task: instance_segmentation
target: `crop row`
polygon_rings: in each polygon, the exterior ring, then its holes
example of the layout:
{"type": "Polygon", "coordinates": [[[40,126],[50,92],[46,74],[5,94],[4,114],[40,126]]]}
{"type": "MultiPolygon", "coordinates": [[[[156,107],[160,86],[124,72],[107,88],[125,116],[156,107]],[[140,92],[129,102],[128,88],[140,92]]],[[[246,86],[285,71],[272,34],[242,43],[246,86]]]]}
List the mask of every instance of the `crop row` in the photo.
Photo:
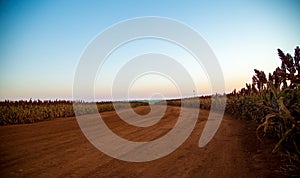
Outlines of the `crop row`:
{"type": "Polygon", "coordinates": [[[281,67],[277,67],[273,73],[269,73],[268,78],[264,72],[259,70],[254,70],[255,74],[252,79],[252,84],[248,84],[238,92],[235,90],[231,93],[227,95],[227,102],[226,111],[240,118],[253,119],[258,123],[257,134],[258,139],[262,140],[262,138],[267,136],[276,138],[278,141],[272,152],[274,153],[280,150],[283,154],[283,158],[284,163],[281,168],[283,174],[291,176],[300,176],[300,67],[299,63],[300,59],[300,51],[299,47],[296,47],[294,57],[289,54],[285,54],[278,48],[278,54],[281,60],[281,67]]]}
{"type": "Polygon", "coordinates": [[[103,102],[91,103],[81,102],[63,101],[59,100],[55,101],[45,101],[37,100],[31,101],[33,100],[25,101],[6,101],[8,100],[0,102],[0,125],[22,124],[31,123],[58,118],[71,117],[75,116],[74,108],[77,116],[78,115],[90,114],[94,113],[115,110],[114,104],[115,104],[117,108],[122,109],[122,108],[135,107],[143,105],[148,105],[148,103],[142,102],[130,102],[130,105],[128,105],[128,102],[118,102],[114,103],[110,102],[103,102]]]}

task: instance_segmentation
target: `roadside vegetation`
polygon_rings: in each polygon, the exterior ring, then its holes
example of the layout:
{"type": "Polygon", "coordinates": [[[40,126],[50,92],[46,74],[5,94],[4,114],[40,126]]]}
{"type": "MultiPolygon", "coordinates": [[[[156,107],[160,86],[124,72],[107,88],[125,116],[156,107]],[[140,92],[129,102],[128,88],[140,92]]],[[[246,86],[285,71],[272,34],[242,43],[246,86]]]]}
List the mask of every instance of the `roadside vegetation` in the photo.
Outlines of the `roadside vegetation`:
{"type": "MultiPolygon", "coordinates": [[[[255,74],[252,78],[252,83],[246,84],[246,86],[239,91],[234,90],[232,93],[226,95],[226,110],[225,108],[226,113],[230,114],[239,119],[255,120],[257,124],[256,136],[262,143],[264,138],[272,137],[278,140],[271,153],[281,152],[282,156],[283,163],[280,169],[282,174],[290,176],[300,176],[300,63],[300,48],[296,47],[294,51],[294,58],[289,53],[285,54],[278,48],[278,54],[281,61],[281,66],[276,68],[273,73],[266,75],[264,71],[254,69],[255,74]]],[[[172,100],[167,101],[167,105],[177,106],[181,106],[181,102],[186,102],[185,106],[194,107],[195,100],[200,100],[200,109],[214,109],[214,111],[218,111],[219,107],[224,104],[222,99],[225,95],[221,95],[215,94],[217,95],[172,100]],[[211,108],[212,101],[216,101],[215,108],[211,108]]]]}
{"type": "Polygon", "coordinates": [[[227,102],[226,111],[231,114],[239,118],[252,119],[258,123],[256,134],[258,139],[262,141],[264,137],[272,137],[277,139],[278,141],[271,153],[275,153],[281,150],[283,161],[283,166],[280,168],[282,173],[289,176],[300,176],[300,67],[299,63],[300,59],[300,50],[297,46],[294,51],[294,58],[289,53],[285,54],[278,48],[278,54],[281,61],[281,67],[277,67],[274,72],[267,75],[262,71],[256,69],[254,70],[255,74],[252,79],[252,84],[246,84],[246,87],[237,92],[235,90],[231,93],[227,95],[227,102]]]}

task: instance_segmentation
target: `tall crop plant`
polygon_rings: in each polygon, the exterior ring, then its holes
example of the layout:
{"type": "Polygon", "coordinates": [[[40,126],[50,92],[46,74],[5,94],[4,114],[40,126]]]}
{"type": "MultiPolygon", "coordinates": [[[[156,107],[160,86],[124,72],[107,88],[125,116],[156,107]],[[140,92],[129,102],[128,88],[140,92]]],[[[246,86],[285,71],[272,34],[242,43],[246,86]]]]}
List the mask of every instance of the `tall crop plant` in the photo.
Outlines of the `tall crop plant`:
{"type": "Polygon", "coordinates": [[[273,73],[269,73],[268,78],[263,71],[254,70],[255,74],[252,78],[252,84],[246,84],[246,87],[242,89],[238,92],[234,91],[228,95],[226,111],[239,117],[251,119],[255,119],[259,125],[257,128],[257,136],[260,140],[267,135],[279,139],[272,152],[274,153],[280,150],[284,153],[283,158],[284,163],[281,169],[282,173],[291,176],[300,176],[300,67],[299,63],[300,59],[300,48],[296,46],[293,58],[290,54],[285,54],[278,48],[278,54],[281,61],[281,67],[277,67],[273,73]]]}

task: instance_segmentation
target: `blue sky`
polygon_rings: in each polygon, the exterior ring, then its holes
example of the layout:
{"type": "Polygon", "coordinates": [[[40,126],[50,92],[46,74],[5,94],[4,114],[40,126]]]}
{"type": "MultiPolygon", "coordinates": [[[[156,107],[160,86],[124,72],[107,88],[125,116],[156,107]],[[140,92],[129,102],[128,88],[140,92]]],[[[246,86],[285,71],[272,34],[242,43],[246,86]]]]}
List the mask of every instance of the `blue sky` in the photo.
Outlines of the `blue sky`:
{"type": "MultiPolygon", "coordinates": [[[[285,52],[293,53],[293,49],[300,44],[300,25],[298,20],[300,9],[300,1],[281,1],[277,0],[261,1],[155,1],[85,1],[81,0],[13,1],[1,1],[0,8],[0,100],[9,99],[27,99],[31,98],[50,99],[72,99],[72,87],[75,70],[81,55],[88,44],[101,32],[110,26],[122,20],[144,16],[159,16],[171,18],[182,22],[195,29],[208,43],[217,57],[222,68],[226,85],[226,91],[230,92],[235,88],[239,89],[244,86],[246,82],[250,82],[254,68],[270,72],[280,65],[276,49],[280,48],[285,52]]],[[[209,84],[206,80],[201,69],[190,67],[189,69],[194,75],[200,94],[210,93],[209,84]]],[[[100,88],[97,93],[97,99],[105,99],[106,93],[103,88],[109,88],[109,81],[99,81],[94,85],[100,88]]],[[[133,91],[143,90],[141,86],[150,81],[150,76],[138,81],[133,91]]],[[[159,50],[155,46],[163,45],[163,42],[152,43],[156,45],[149,45],[151,50],[159,50]]],[[[149,94],[140,92],[134,97],[141,98],[149,94]]],[[[142,45],[136,43],[127,49],[134,48],[142,45]]],[[[145,91],[153,91],[150,84],[145,91]]],[[[174,48],[166,47],[167,52],[174,48]]],[[[187,67],[193,64],[186,62],[187,67]]],[[[107,64],[107,69],[113,67],[107,64]]],[[[166,81],[161,78],[157,80],[166,81]]]]}

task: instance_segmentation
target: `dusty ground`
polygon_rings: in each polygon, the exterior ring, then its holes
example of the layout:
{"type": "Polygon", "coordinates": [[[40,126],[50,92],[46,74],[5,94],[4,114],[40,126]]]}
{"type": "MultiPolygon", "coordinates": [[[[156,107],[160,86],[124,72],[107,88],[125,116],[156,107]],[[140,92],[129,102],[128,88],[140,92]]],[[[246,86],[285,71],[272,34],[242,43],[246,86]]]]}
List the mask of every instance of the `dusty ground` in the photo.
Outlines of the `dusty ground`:
{"type": "MultiPolygon", "coordinates": [[[[217,133],[211,142],[205,148],[199,148],[198,143],[200,135],[206,121],[209,111],[204,110],[200,112],[198,121],[191,135],[177,150],[166,156],[157,160],[141,163],[136,163],[121,161],[110,157],[102,153],[92,146],[84,136],[81,131],[77,123],[75,118],[59,119],[32,124],[22,125],[4,126],[0,127],[0,173],[1,177],[276,177],[281,176],[275,170],[279,168],[278,156],[270,154],[272,147],[270,143],[261,144],[256,138],[255,131],[255,125],[254,121],[237,120],[225,115],[221,125],[217,133]]],[[[167,133],[175,124],[180,111],[180,107],[168,107],[167,112],[160,122],[146,129],[135,128],[119,120],[115,112],[105,112],[101,114],[108,126],[115,132],[126,139],[137,141],[153,140],[167,133]]],[[[145,114],[150,111],[148,107],[139,107],[134,110],[141,114],[145,114]]]]}

